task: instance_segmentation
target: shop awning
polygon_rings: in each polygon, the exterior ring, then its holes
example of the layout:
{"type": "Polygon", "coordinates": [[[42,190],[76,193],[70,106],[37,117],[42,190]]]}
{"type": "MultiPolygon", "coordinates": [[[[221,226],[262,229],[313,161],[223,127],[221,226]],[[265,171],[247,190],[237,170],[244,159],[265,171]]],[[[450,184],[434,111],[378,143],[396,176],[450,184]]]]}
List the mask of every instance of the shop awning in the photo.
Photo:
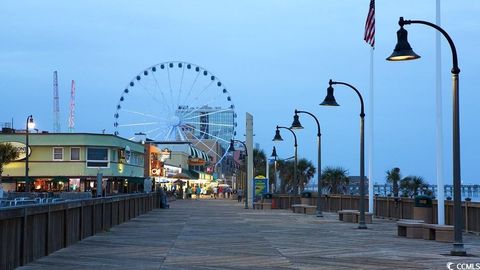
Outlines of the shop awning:
{"type": "Polygon", "coordinates": [[[191,180],[198,179],[199,175],[199,174],[192,170],[184,169],[183,168],[182,173],[178,173],[172,176],[171,177],[171,178],[178,179],[184,179],[188,180],[193,179],[191,180]]]}
{"type": "Polygon", "coordinates": [[[209,156],[204,152],[198,149],[193,146],[190,146],[190,156],[191,158],[202,159],[206,161],[210,161],[211,160],[209,156]]]}

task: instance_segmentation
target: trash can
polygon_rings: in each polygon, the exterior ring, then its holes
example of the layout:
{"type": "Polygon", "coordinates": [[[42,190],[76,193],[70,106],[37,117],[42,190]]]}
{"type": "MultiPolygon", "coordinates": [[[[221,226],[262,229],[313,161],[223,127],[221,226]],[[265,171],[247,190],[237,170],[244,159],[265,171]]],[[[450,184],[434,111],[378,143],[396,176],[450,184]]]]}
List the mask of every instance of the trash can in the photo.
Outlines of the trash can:
{"type": "Polygon", "coordinates": [[[413,215],[413,219],[418,220],[422,220],[426,223],[432,223],[432,214],[433,210],[432,205],[432,198],[428,196],[424,195],[419,195],[414,198],[415,206],[414,204],[413,215]]]}
{"type": "Polygon", "coordinates": [[[262,202],[267,203],[271,203],[272,201],[272,194],[270,193],[266,193],[262,195],[262,202]]]}
{"type": "Polygon", "coordinates": [[[311,201],[312,199],[312,192],[302,192],[301,195],[301,204],[310,205],[312,205],[311,201]]]}

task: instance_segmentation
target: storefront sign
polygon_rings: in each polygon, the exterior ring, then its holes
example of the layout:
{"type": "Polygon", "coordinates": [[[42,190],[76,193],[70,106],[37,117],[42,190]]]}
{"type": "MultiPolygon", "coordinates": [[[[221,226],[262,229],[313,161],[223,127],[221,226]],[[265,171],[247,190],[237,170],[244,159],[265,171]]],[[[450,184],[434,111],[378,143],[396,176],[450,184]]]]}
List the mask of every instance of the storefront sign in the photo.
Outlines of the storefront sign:
{"type": "MultiPolygon", "coordinates": [[[[26,158],[26,144],[18,142],[3,142],[2,144],[10,143],[14,148],[16,148],[19,154],[18,157],[13,161],[17,161],[22,160],[26,158]]],[[[30,146],[28,149],[28,155],[30,156],[32,151],[31,150],[30,146]]]]}
{"type": "Polygon", "coordinates": [[[170,177],[178,173],[180,173],[182,172],[182,168],[169,165],[164,165],[164,167],[166,174],[167,177],[170,177]]]}
{"type": "Polygon", "coordinates": [[[253,181],[253,198],[257,197],[261,197],[264,194],[268,192],[268,179],[264,177],[262,178],[255,178],[253,181]]]}

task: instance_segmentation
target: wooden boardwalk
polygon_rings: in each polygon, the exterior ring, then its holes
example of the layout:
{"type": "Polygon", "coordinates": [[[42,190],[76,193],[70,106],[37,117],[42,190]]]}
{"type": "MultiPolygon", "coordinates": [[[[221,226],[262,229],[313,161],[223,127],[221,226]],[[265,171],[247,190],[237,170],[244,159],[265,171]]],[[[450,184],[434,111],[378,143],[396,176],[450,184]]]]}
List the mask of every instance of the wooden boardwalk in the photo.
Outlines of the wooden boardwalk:
{"type": "Polygon", "coordinates": [[[76,244],[58,251],[19,269],[446,269],[447,262],[460,263],[480,263],[480,236],[465,234],[464,239],[467,250],[472,256],[462,258],[447,256],[451,248],[451,244],[397,237],[395,223],[389,221],[376,219],[367,230],[358,230],[354,224],[338,222],[336,214],[327,213],[324,218],[294,214],[285,210],[245,210],[242,205],[230,200],[189,200],[172,202],[170,209],[158,209],[113,228],[109,231],[86,239],[76,244]]]}

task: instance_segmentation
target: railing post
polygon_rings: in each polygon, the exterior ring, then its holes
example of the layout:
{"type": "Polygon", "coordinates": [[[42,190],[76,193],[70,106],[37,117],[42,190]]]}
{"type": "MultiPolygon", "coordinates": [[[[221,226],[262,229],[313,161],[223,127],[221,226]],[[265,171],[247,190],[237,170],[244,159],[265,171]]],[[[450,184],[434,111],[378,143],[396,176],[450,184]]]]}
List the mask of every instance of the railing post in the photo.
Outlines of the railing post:
{"type": "Polygon", "coordinates": [[[79,241],[83,239],[84,231],[84,217],[83,201],[80,204],[80,211],[79,224],[79,241]]]}
{"type": "Polygon", "coordinates": [[[387,202],[387,218],[390,219],[390,202],[389,197],[386,198],[387,202]]]}
{"type": "Polygon", "coordinates": [[[400,209],[400,219],[403,219],[403,200],[401,200],[399,201],[400,209]]]}
{"type": "Polygon", "coordinates": [[[102,231],[105,231],[106,229],[105,222],[106,224],[105,217],[106,219],[105,215],[106,217],[105,212],[105,202],[103,198],[102,201],[102,231]]]}
{"type": "Polygon", "coordinates": [[[25,265],[28,263],[27,258],[27,210],[28,208],[26,206],[23,210],[22,227],[22,242],[20,252],[21,252],[20,257],[20,261],[21,265],[25,265]]]}
{"type": "Polygon", "coordinates": [[[340,195],[340,209],[338,210],[343,210],[343,198],[341,194],[340,195]]]}
{"type": "Polygon", "coordinates": [[[121,223],[120,220],[120,203],[122,202],[118,201],[117,204],[117,225],[121,223]]]}
{"type": "Polygon", "coordinates": [[[46,227],[46,233],[45,250],[45,256],[47,256],[50,252],[50,240],[51,222],[51,214],[50,205],[48,205],[47,207],[48,211],[47,209],[46,227]]]}
{"type": "Polygon", "coordinates": [[[69,229],[68,222],[68,216],[69,218],[68,211],[68,206],[69,205],[65,204],[64,215],[64,234],[63,236],[64,240],[64,244],[63,246],[64,248],[68,246],[68,227],[69,229]]]}
{"type": "Polygon", "coordinates": [[[92,206],[92,235],[95,235],[96,233],[96,212],[95,201],[93,201],[92,206]]]}
{"type": "Polygon", "coordinates": [[[468,234],[469,229],[468,224],[468,206],[469,202],[467,201],[465,201],[465,230],[468,234]]]}

